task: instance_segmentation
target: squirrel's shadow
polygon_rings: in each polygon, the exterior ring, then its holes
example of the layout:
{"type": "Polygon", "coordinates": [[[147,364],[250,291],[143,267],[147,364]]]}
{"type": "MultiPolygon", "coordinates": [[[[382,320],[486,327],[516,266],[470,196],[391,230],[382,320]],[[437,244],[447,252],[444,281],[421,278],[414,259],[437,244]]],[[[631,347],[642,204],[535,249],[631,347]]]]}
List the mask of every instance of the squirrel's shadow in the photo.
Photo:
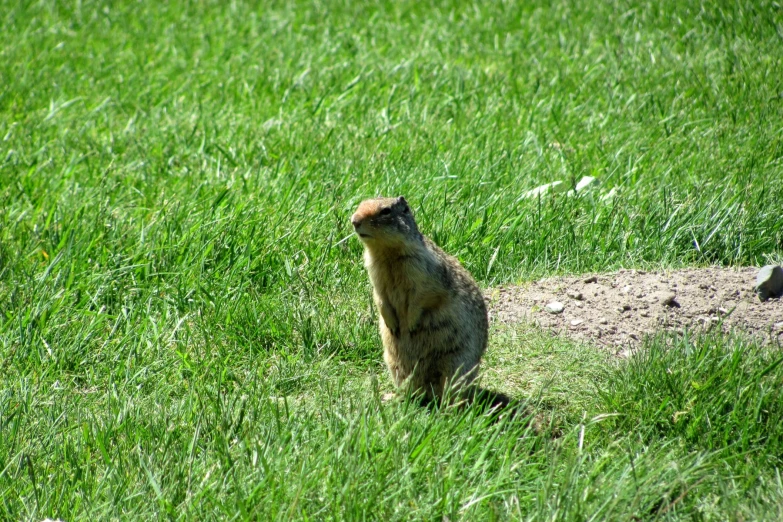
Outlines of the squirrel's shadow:
{"type": "Polygon", "coordinates": [[[514,398],[504,393],[492,390],[474,384],[453,395],[448,395],[442,399],[430,398],[419,395],[409,395],[406,399],[432,412],[456,409],[472,408],[482,415],[488,415],[492,420],[493,424],[505,419],[514,424],[532,428],[535,433],[540,434],[548,433],[552,438],[558,438],[561,434],[559,429],[553,423],[552,411],[543,410],[535,405],[528,399],[520,399],[514,398]]]}

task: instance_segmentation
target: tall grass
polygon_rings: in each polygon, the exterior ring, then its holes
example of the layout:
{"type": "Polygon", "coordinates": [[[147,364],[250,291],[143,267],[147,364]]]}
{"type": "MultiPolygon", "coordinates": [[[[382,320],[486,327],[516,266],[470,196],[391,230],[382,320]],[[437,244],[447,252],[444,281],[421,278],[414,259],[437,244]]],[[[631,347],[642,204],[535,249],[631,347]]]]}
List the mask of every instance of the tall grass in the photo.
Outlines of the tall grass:
{"type": "Polygon", "coordinates": [[[559,340],[495,330],[486,368],[493,386],[528,400],[562,435],[531,432],[525,423],[492,422],[479,410],[429,413],[401,404],[382,405],[375,396],[388,389],[359,242],[350,237],[348,217],[362,197],[405,193],[424,232],[458,256],[484,287],[552,274],[634,267],[758,264],[783,255],[783,182],[781,10],[774,2],[430,2],[12,2],[0,2],[0,519],[193,518],[283,519],[410,518],[772,518],[781,515],[779,373],[775,354],[740,340],[710,339],[667,349],[657,340],[641,360],[603,376],[604,356],[559,340]],[[575,197],[520,198],[527,189],[560,179],[571,187],[585,174],[599,178],[600,187],[575,197]]]}

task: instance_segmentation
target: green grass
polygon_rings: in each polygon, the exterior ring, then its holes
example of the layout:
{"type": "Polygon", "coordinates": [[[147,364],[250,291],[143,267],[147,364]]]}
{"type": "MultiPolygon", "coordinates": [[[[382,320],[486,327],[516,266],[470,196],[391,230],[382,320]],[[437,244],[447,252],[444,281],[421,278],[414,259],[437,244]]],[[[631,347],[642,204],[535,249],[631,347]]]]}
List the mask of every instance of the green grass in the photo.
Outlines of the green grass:
{"type": "Polygon", "coordinates": [[[774,2],[319,2],[0,2],[0,519],[180,519],[548,519],[775,519],[783,517],[783,374],[779,347],[763,348],[739,338],[653,339],[635,359],[622,365],[597,350],[523,328],[494,330],[484,369],[486,385],[526,400],[530,411],[553,422],[552,432],[533,433],[522,420],[494,422],[479,410],[427,412],[403,403],[382,404],[377,397],[391,387],[382,365],[369,284],[347,219],[361,198],[405,194],[424,232],[463,261],[484,287],[547,275],[639,267],[760,264],[783,257],[783,10],[774,2]],[[521,199],[524,191],[558,179],[572,185],[586,174],[600,179],[601,189],[582,195],[521,199]]]}

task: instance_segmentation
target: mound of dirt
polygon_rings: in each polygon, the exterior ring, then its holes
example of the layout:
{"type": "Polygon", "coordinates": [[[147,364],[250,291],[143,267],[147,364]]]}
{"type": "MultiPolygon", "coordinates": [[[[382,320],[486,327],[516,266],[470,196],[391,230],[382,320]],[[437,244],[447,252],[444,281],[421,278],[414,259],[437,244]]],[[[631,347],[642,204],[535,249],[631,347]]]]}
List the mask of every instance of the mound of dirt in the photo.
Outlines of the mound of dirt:
{"type": "Polygon", "coordinates": [[[775,298],[761,303],[753,290],[758,268],[749,267],[737,269],[712,267],[658,273],[633,270],[621,270],[617,273],[575,277],[549,278],[519,286],[498,287],[487,292],[491,321],[506,323],[523,321],[532,322],[559,335],[564,335],[611,348],[618,354],[625,355],[639,345],[644,336],[663,329],[677,331],[720,328],[724,331],[741,330],[766,343],[783,345],[783,300],[775,298]],[[562,303],[562,311],[555,313],[560,307],[547,307],[554,302],[562,303]]]}

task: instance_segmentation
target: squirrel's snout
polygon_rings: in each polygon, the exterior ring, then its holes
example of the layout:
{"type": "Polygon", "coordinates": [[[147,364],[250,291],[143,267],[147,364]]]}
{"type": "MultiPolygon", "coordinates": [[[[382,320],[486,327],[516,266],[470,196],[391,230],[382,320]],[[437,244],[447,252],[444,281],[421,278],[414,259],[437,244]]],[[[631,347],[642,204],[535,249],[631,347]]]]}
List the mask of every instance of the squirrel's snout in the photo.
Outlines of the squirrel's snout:
{"type": "Polygon", "coordinates": [[[364,222],[365,216],[359,213],[355,213],[351,218],[351,223],[353,226],[357,235],[363,240],[372,237],[366,233],[366,230],[361,227],[364,222]]]}

